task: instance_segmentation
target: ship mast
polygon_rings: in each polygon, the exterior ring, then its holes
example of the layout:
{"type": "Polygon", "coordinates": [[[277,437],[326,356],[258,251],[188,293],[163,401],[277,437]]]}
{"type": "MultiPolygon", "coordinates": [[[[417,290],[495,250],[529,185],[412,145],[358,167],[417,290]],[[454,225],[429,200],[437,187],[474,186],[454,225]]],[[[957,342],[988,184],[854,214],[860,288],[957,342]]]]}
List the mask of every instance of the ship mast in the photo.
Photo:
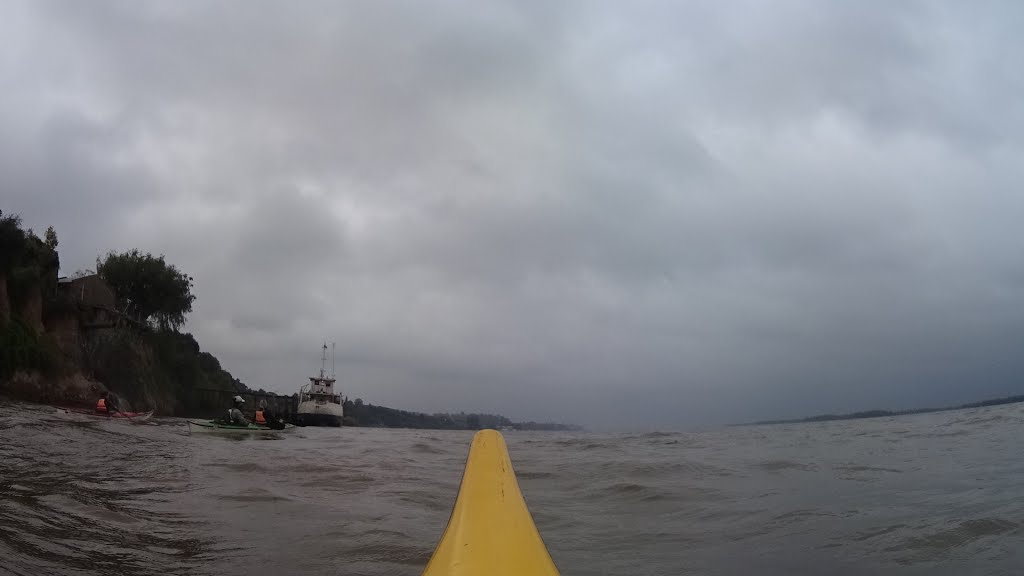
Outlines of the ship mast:
{"type": "Polygon", "coordinates": [[[325,379],[326,359],[326,355],[327,347],[325,341],[322,348],[322,365],[320,373],[320,378],[321,380],[325,379]]]}
{"type": "Polygon", "coordinates": [[[331,346],[332,356],[332,365],[331,380],[336,379],[335,362],[335,342],[332,342],[332,348],[331,346]]]}

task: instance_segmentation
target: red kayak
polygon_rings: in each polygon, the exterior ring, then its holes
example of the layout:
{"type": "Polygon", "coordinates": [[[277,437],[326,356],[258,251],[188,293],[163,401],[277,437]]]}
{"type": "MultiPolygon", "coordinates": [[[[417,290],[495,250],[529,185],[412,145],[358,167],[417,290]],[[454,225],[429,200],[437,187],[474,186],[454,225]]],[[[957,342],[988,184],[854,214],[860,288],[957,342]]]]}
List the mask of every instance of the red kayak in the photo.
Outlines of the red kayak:
{"type": "Polygon", "coordinates": [[[104,414],[98,413],[93,410],[74,408],[66,408],[56,407],[57,414],[63,416],[87,416],[100,419],[104,419],[119,420],[135,422],[143,422],[151,418],[154,412],[153,410],[146,412],[117,412],[110,414],[104,414]]]}

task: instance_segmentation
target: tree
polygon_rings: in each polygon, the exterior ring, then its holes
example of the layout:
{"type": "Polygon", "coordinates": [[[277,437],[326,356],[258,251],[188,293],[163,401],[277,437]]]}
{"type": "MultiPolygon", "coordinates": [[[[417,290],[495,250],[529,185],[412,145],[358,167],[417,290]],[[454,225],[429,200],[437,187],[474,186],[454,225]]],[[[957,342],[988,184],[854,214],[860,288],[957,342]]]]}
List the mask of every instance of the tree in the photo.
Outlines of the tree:
{"type": "Polygon", "coordinates": [[[26,236],[21,227],[21,220],[19,216],[11,214],[5,216],[0,210],[0,275],[10,273],[23,257],[26,236]]]}
{"type": "MultiPolygon", "coordinates": [[[[0,276],[4,285],[0,293],[6,293],[12,302],[28,296],[31,292],[44,286],[55,287],[57,272],[59,268],[59,258],[56,250],[37,237],[31,229],[23,230],[20,216],[13,214],[4,215],[0,210],[0,276]]],[[[54,243],[57,233],[53,232],[54,243]]]]}
{"type": "Polygon", "coordinates": [[[58,245],[58,238],[53,226],[49,226],[45,232],[44,239],[46,246],[50,248],[51,250],[55,250],[58,245]]]}
{"type": "Polygon", "coordinates": [[[162,330],[177,331],[184,322],[187,314],[191,312],[195,297],[192,293],[193,278],[165,261],[164,256],[155,257],[149,253],[143,254],[136,249],[120,254],[109,252],[104,260],[97,259],[96,273],[111,286],[124,313],[140,322],[153,325],[162,330]]]}

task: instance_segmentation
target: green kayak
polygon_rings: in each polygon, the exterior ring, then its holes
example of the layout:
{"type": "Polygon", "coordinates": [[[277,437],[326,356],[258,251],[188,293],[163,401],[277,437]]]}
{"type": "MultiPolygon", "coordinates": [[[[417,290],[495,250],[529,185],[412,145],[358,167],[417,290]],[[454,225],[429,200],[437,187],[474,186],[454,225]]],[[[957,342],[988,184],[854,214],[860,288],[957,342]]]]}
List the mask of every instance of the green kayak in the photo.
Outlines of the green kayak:
{"type": "Polygon", "coordinates": [[[270,434],[290,431],[296,426],[286,423],[283,428],[275,428],[252,424],[245,426],[227,424],[213,420],[188,420],[189,433],[247,434],[270,434]]]}

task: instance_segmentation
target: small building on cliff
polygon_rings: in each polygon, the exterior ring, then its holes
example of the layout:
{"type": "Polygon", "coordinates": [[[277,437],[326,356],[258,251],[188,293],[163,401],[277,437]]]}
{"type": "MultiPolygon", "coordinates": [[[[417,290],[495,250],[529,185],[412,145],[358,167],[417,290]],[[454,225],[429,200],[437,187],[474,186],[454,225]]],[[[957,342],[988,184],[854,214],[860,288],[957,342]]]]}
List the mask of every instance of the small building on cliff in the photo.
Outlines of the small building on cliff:
{"type": "Polygon", "coordinates": [[[116,297],[112,288],[100,277],[96,273],[75,278],[60,278],[57,282],[58,296],[76,308],[79,322],[84,329],[113,327],[118,325],[121,316],[116,309],[116,297]]]}
{"type": "Polygon", "coordinates": [[[95,273],[78,277],[63,277],[56,280],[56,296],[52,301],[45,318],[46,330],[53,335],[61,350],[71,359],[78,362],[81,352],[81,336],[83,331],[113,328],[124,322],[124,316],[118,313],[116,306],[116,297],[112,288],[95,273]]]}
{"type": "Polygon", "coordinates": [[[72,300],[81,304],[106,308],[113,310],[116,305],[116,298],[113,290],[98,274],[90,274],[74,278],[63,277],[58,279],[58,292],[66,295],[72,300]]]}

